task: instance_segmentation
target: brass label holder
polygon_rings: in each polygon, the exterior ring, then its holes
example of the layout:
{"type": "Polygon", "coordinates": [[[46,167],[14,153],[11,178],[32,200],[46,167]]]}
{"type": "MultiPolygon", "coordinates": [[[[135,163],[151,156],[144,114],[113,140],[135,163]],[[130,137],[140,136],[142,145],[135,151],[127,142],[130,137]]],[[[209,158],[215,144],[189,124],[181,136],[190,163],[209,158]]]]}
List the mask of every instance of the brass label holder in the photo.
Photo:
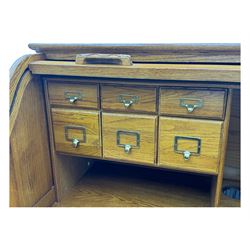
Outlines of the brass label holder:
{"type": "Polygon", "coordinates": [[[117,130],[117,146],[122,147],[124,148],[124,152],[128,154],[129,153],[131,152],[132,148],[140,148],[140,133],[136,131],[117,130]],[[125,144],[121,143],[121,135],[127,135],[134,136],[136,141],[136,144],[135,145],[129,144],[125,144]]]}
{"type": "Polygon", "coordinates": [[[86,137],[86,128],[82,126],[65,126],[64,128],[65,136],[65,140],[68,141],[72,142],[72,145],[75,149],[76,148],[78,147],[80,143],[86,143],[87,138],[86,137]],[[72,137],[69,136],[69,130],[77,130],[82,132],[82,138],[78,138],[72,137]]]}
{"type": "Polygon", "coordinates": [[[200,155],[201,149],[201,140],[200,138],[192,137],[179,136],[175,136],[174,139],[174,150],[176,153],[183,154],[184,159],[187,160],[192,156],[190,155],[200,155]],[[182,150],[178,149],[178,142],[181,140],[188,140],[197,142],[197,150],[195,151],[182,150]]]}

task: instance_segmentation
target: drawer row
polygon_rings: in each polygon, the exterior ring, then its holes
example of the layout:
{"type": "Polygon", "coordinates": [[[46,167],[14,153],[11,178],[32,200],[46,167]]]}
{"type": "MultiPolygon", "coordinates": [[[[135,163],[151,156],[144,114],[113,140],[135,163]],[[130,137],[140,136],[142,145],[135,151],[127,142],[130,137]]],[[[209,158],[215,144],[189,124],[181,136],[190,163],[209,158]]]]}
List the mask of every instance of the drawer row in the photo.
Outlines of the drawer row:
{"type": "Polygon", "coordinates": [[[197,119],[192,119],[168,117],[152,115],[142,115],[133,114],[104,112],[91,110],[70,109],[58,108],[51,108],[55,147],[58,152],[83,156],[146,164],[163,167],[215,174],[216,174],[219,161],[222,121],[213,121],[197,119]]]}
{"type": "Polygon", "coordinates": [[[50,104],[56,106],[56,105],[68,107],[83,108],[110,111],[130,113],[147,113],[173,116],[186,117],[209,118],[221,120],[224,120],[224,111],[226,103],[226,90],[210,89],[191,89],[171,88],[161,87],[159,90],[155,87],[148,87],[114,85],[100,84],[100,91],[98,84],[86,84],[52,81],[52,80],[48,82],[48,91],[50,104]]]}

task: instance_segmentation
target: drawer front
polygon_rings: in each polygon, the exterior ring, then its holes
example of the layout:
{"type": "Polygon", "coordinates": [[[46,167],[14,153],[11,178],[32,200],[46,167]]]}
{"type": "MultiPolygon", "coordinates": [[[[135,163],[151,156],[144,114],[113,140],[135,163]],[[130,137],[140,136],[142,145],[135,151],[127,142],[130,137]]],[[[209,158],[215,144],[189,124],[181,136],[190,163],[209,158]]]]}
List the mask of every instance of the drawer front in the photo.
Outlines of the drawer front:
{"type": "Polygon", "coordinates": [[[103,113],[102,117],[103,133],[103,154],[104,158],[113,159],[124,160],[133,162],[150,163],[155,163],[155,144],[156,138],[155,134],[156,122],[157,120],[155,116],[137,115],[126,115],[107,113],[103,113]]]}
{"type": "Polygon", "coordinates": [[[50,104],[55,105],[62,105],[72,107],[77,107],[92,108],[97,109],[98,107],[98,86],[95,84],[88,85],[66,82],[57,82],[49,81],[48,84],[48,88],[49,98],[50,104]]]}
{"type": "Polygon", "coordinates": [[[160,88],[160,114],[185,116],[196,117],[208,117],[212,118],[223,119],[224,115],[225,102],[226,92],[222,90],[187,90],[164,88],[160,88]]]}
{"type": "Polygon", "coordinates": [[[219,162],[221,134],[222,126],[222,121],[209,121],[194,119],[188,119],[174,118],[160,117],[159,122],[159,142],[158,157],[159,165],[166,166],[178,169],[188,170],[192,171],[216,174],[219,162]]]}
{"type": "Polygon", "coordinates": [[[127,87],[119,86],[114,86],[103,85],[101,86],[102,106],[103,110],[117,110],[129,112],[137,111],[150,112],[156,112],[156,88],[127,87]]]}
{"type": "Polygon", "coordinates": [[[52,119],[54,135],[54,140],[56,151],[61,152],[69,153],[86,156],[101,156],[100,124],[99,120],[99,112],[95,111],[83,111],[79,110],[67,109],[52,108],[52,119]]]}

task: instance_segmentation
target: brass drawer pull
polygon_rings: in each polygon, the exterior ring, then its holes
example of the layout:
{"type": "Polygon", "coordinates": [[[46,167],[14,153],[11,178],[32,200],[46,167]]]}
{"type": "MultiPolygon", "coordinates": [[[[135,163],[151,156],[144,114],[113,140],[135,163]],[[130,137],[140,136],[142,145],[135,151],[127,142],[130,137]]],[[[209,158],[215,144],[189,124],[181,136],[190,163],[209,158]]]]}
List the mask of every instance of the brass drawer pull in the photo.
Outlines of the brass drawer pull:
{"type": "Polygon", "coordinates": [[[123,95],[119,95],[117,98],[118,102],[123,103],[123,104],[125,108],[129,108],[131,106],[133,105],[131,104],[138,103],[139,99],[139,96],[130,95],[126,94],[121,94],[123,95]]]}
{"type": "Polygon", "coordinates": [[[70,101],[68,102],[72,104],[73,104],[77,102],[78,100],[82,100],[83,96],[83,94],[79,92],[68,92],[68,91],[64,93],[65,99],[70,101]]]}
{"type": "Polygon", "coordinates": [[[79,146],[80,142],[79,140],[74,138],[72,141],[72,145],[75,149],[76,148],[79,146]]]}
{"type": "Polygon", "coordinates": [[[185,160],[189,160],[190,156],[191,156],[191,152],[189,151],[184,151],[183,154],[183,156],[185,160]]]}
{"type": "Polygon", "coordinates": [[[124,148],[124,152],[127,154],[129,154],[131,152],[132,148],[139,148],[140,146],[140,133],[136,131],[117,130],[117,146],[122,147],[124,148]],[[136,141],[136,144],[135,145],[129,144],[122,144],[121,141],[121,135],[127,135],[134,136],[136,141]]]}
{"type": "Polygon", "coordinates": [[[74,148],[78,148],[81,142],[82,143],[86,143],[86,128],[81,126],[66,126],[64,127],[65,133],[65,140],[67,141],[71,141],[74,148]],[[71,137],[70,135],[70,131],[76,131],[81,132],[81,138],[75,138],[75,136],[71,137]]]}
{"type": "Polygon", "coordinates": [[[175,136],[174,141],[174,151],[177,153],[183,154],[184,160],[189,160],[192,154],[193,155],[200,155],[201,147],[201,139],[199,138],[191,137],[179,136],[175,136]],[[196,141],[197,143],[197,150],[195,151],[182,150],[178,149],[178,142],[181,140],[185,140],[196,141]]]}
{"type": "Polygon", "coordinates": [[[71,98],[70,97],[69,102],[73,104],[74,103],[78,100],[78,97],[75,96],[71,98]]]}
{"type": "Polygon", "coordinates": [[[124,152],[128,154],[129,154],[132,148],[133,147],[129,144],[125,144],[124,147],[124,152]]]}
{"type": "Polygon", "coordinates": [[[189,113],[193,112],[196,108],[200,108],[203,107],[203,101],[202,99],[192,98],[180,98],[180,105],[181,107],[185,107],[189,113]]]}

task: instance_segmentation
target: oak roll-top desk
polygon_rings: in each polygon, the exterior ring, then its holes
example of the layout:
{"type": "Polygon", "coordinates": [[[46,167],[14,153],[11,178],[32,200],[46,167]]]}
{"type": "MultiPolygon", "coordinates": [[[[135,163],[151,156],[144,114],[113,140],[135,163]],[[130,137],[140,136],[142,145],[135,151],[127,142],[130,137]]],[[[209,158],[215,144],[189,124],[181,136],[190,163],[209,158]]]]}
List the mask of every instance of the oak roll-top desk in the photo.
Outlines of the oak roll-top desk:
{"type": "Polygon", "coordinates": [[[38,53],[25,56],[16,61],[11,68],[10,93],[10,206],[50,206],[56,201],[60,201],[64,195],[91,166],[92,160],[98,159],[142,165],[156,170],[165,169],[207,175],[211,177],[211,206],[219,206],[226,158],[232,154],[239,155],[239,146],[233,149],[227,148],[230,120],[236,119],[230,115],[232,103],[239,103],[240,75],[240,44],[173,44],[123,45],[109,44],[105,45],[63,44],[30,44],[29,47],[38,53]]]}

